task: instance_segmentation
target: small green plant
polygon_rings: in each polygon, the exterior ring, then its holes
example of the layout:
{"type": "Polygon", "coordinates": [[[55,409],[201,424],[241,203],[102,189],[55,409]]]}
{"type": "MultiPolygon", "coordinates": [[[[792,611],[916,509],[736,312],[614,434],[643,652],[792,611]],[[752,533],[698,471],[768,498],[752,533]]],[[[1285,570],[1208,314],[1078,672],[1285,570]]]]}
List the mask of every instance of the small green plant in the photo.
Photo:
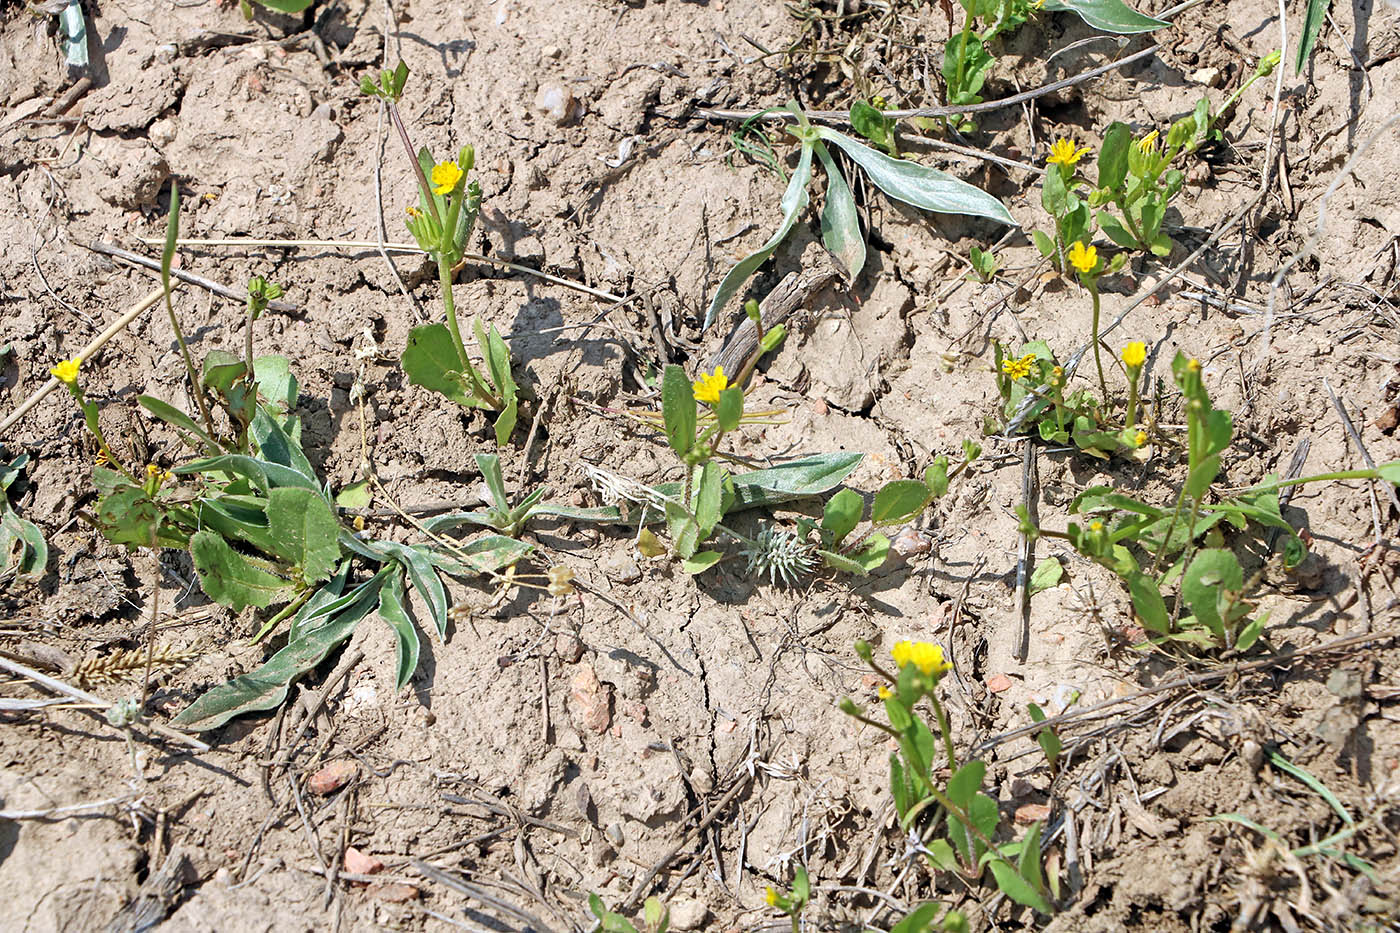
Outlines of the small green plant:
{"type": "Polygon", "coordinates": [[[9,490],[29,463],[29,454],[20,454],[8,463],[0,463],[0,581],[7,581],[17,576],[28,578],[43,575],[48,559],[48,546],[39,527],[18,514],[9,500],[9,490]]]}
{"type": "Polygon", "coordinates": [[[938,456],[926,470],[923,480],[899,479],[888,482],[877,491],[872,502],[869,532],[848,542],[864,514],[864,500],[860,494],[850,489],[839,491],[826,502],[820,524],[804,518],[797,519],[804,538],[815,535],[821,540],[816,553],[828,567],[863,576],[884,564],[891,544],[888,537],[877,530],[905,523],[920,515],[930,503],[946,494],[950,482],[967,469],[981,454],[981,446],[969,441],[963,441],[963,463],[949,473],[950,459],[945,455],[938,456]]]}
{"type": "Polygon", "coordinates": [[[1127,402],[1122,421],[1117,421],[1111,405],[1098,399],[1086,389],[1067,390],[1065,369],[1044,341],[1033,341],[1023,346],[1021,356],[1006,356],[999,343],[994,345],[995,377],[1003,403],[1001,414],[1009,422],[1029,395],[1036,398],[1026,423],[1033,424],[1040,439],[1051,444],[1073,444],[1085,453],[1105,460],[1115,455],[1138,457],[1145,454],[1150,435],[1139,423],[1139,385],[1146,356],[1146,346],[1140,341],[1129,342],[1122,350],[1121,358],[1128,387],[1127,402]]]}
{"type": "MultiPolygon", "coordinates": [[[[1037,742],[1045,755],[1050,772],[1052,776],[1058,774],[1060,754],[1063,748],[1062,741],[1056,731],[1049,727],[1045,727],[1036,734],[1037,742]]],[[[1028,712],[1033,722],[1038,723],[1044,722],[1047,718],[1040,706],[1031,702],[1028,706],[1028,712]]]]}
{"type": "Polygon", "coordinates": [[[600,897],[595,893],[590,893],[589,900],[590,910],[598,920],[603,933],[667,933],[670,921],[668,908],[656,897],[647,897],[643,909],[643,926],[640,930],[624,916],[608,909],[600,897]]]}
{"type": "Polygon", "coordinates": [[[898,121],[884,115],[883,110],[887,103],[883,99],[878,97],[869,102],[859,99],[854,102],[850,108],[849,115],[852,128],[862,136],[882,149],[892,158],[900,159],[896,130],[898,121]]]}
{"type": "Polygon", "coordinates": [[[987,766],[980,760],[958,762],[949,721],[937,693],[940,680],[951,668],[939,644],[900,641],[890,650],[897,669],[892,673],[874,660],[871,645],[862,641],[855,644],[856,653],[886,684],[879,688],[888,724],[877,721],[848,697],[841,702],[842,710],[863,723],[888,734],[899,746],[890,756],[890,788],[902,831],[919,836],[932,869],[956,873],[965,883],[976,885],[989,868],[997,886],[1009,899],[1047,915],[1053,912],[1052,900],[1057,881],[1044,875],[1041,860],[1041,823],[1034,823],[1019,841],[997,841],[1002,821],[996,801],[981,791],[987,766]],[[950,775],[945,784],[935,776],[945,766],[950,775]]]}
{"type": "Polygon", "coordinates": [[[475,318],[471,323],[485,362],[485,373],[471,363],[462,335],[452,285],[456,267],[462,261],[480,209],[481,193],[479,182],[466,180],[475,165],[474,147],[462,146],[456,159],[436,163],[426,147],[415,152],[398,109],[409,71],[402,61],[395,70],[383,70],[377,84],[369,75],[362,79],[360,92],[383,101],[411,162],[419,186],[419,205],[407,209],[406,225],[421,249],[428,253],[438,270],[446,323],[418,326],[411,331],[400,362],[410,381],[438,393],[467,408],[483,408],[497,413],[494,427],[497,444],[503,446],[513,430],[518,416],[518,388],[511,375],[509,350],[494,326],[485,331],[475,318]]]}
{"type": "MultiPolygon", "coordinates": [[[[254,0],[258,5],[274,11],[290,15],[302,13],[311,6],[313,0],[254,0]]],[[[251,0],[239,0],[240,11],[247,21],[252,21],[254,13],[254,9],[251,0]]]]}
{"type": "Polygon", "coordinates": [[[1289,534],[1280,557],[1285,570],[1296,566],[1307,553],[1303,541],[1280,513],[1278,491],[1286,486],[1340,479],[1378,479],[1400,485],[1400,462],[1387,463],[1376,469],[1345,470],[1290,480],[1268,479],[1234,495],[1215,492],[1212,488],[1234,433],[1231,412],[1214,409],[1203,382],[1200,363],[1179,353],[1171,365],[1185,408],[1187,472],[1174,504],[1166,507],[1139,500],[1106,485],[1083,490],[1070,505],[1070,514],[1084,517],[1084,525],[1071,520],[1065,532],[1052,532],[1031,523],[1023,506],[1019,510],[1022,533],[1063,538],[1080,554],[1114,571],[1127,586],[1135,614],[1154,643],[1179,642],[1198,648],[1248,650],[1262,635],[1268,614],[1257,616],[1247,595],[1258,586],[1264,572],[1263,567],[1247,580],[1235,550],[1227,546],[1226,530],[1244,534],[1253,526],[1279,529],[1289,534]]]}
{"type": "MultiPolygon", "coordinates": [[[[1016,222],[998,199],[949,175],[908,160],[892,158],[828,127],[814,126],[794,100],[786,106],[798,123],[785,129],[800,142],[799,160],[780,202],[784,217],[777,231],[760,249],[740,260],[723,278],[709,306],[704,325],[706,330],[743,285],[785,240],[809,202],[807,187],[811,179],[814,159],[820,162],[827,176],[826,198],[821,217],[822,240],[830,252],[837,257],[853,280],[863,269],[867,251],[851,188],[835,163],[826,143],[839,147],[886,195],[919,208],[934,212],[984,217],[1011,225],[1016,222]]],[[[863,117],[861,125],[873,125],[863,117]]]]}
{"type": "Polygon", "coordinates": [[[999,264],[997,258],[990,249],[985,251],[974,245],[970,248],[969,259],[973,272],[968,278],[984,283],[990,283],[994,278],[999,264]]]}
{"type": "Polygon", "coordinates": [[[965,914],[960,911],[946,908],[942,905],[935,902],[925,902],[910,911],[890,929],[890,933],[932,933],[936,930],[946,933],[968,933],[970,926],[965,914]]]}
{"type": "Polygon", "coordinates": [[[784,893],[771,886],[766,889],[765,899],[768,905],[777,909],[789,917],[793,933],[801,933],[801,914],[810,900],[811,889],[808,873],[804,866],[796,863],[793,868],[793,880],[789,889],[784,893]]]}

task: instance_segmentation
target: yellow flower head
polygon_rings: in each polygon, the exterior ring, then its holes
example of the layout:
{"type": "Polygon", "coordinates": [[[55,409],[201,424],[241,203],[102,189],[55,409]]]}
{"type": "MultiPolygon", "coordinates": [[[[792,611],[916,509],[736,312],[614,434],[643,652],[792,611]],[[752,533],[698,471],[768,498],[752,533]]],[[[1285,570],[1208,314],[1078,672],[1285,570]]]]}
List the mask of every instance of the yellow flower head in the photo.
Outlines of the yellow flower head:
{"type": "Polygon", "coordinates": [[[435,164],[431,172],[431,183],[435,194],[444,195],[449,193],[455,188],[463,173],[459,165],[454,161],[447,161],[435,164]]]}
{"type": "Polygon", "coordinates": [[[50,369],[50,373],[61,382],[69,386],[74,386],[77,381],[82,360],[79,356],[69,360],[62,361],[50,369]]]}
{"type": "Polygon", "coordinates": [[[720,393],[730,386],[721,365],[717,365],[712,374],[701,374],[701,378],[692,384],[694,397],[697,401],[712,405],[718,404],[720,393]]]}
{"type": "Polygon", "coordinates": [[[156,478],[160,471],[158,466],[154,464],[148,464],[146,467],[146,473],[148,477],[152,479],[156,478]]]}
{"type": "Polygon", "coordinates": [[[911,663],[926,676],[933,677],[951,670],[952,665],[945,660],[941,646],[927,642],[910,642],[906,640],[896,643],[890,652],[897,665],[901,668],[911,663]]]}
{"type": "Polygon", "coordinates": [[[1142,154],[1147,155],[1155,153],[1157,149],[1157,142],[1159,135],[1158,130],[1154,130],[1137,142],[1137,146],[1142,154]]]}
{"type": "Polygon", "coordinates": [[[1064,371],[1062,366],[1054,366],[1051,372],[1051,383],[1054,385],[1059,385],[1063,383],[1064,379],[1064,371]]]}
{"type": "Polygon", "coordinates": [[[1073,166],[1085,155],[1091,151],[1089,147],[1076,148],[1073,138],[1060,138],[1053,143],[1047,160],[1047,164],[1058,164],[1068,166],[1073,166]]]}
{"type": "Polygon", "coordinates": [[[887,699],[891,694],[891,692],[886,685],[880,685],[877,690],[877,694],[881,700],[887,699]]]}
{"type": "Polygon", "coordinates": [[[422,215],[421,210],[415,206],[409,206],[405,208],[406,215],[412,219],[419,219],[422,215]]]}
{"type": "Polygon", "coordinates": [[[1086,248],[1082,242],[1076,241],[1069,250],[1068,258],[1071,265],[1082,274],[1091,274],[1097,267],[1098,263],[1097,250],[1095,246],[1091,245],[1086,248]]]}
{"type": "Polygon", "coordinates": [[[1002,363],[1002,369],[1003,373],[1013,379],[1027,378],[1031,373],[1035,357],[1034,353],[1028,353],[1017,359],[1005,359],[1002,363]]]}
{"type": "Polygon", "coordinates": [[[1188,362],[1187,366],[1190,371],[1194,373],[1199,372],[1201,368],[1201,365],[1199,360],[1195,358],[1191,358],[1188,362]]]}
{"type": "Polygon", "coordinates": [[[1102,532],[1104,527],[1102,521],[1097,521],[1092,522],[1089,529],[1091,532],[1096,534],[1102,532]]]}
{"type": "Polygon", "coordinates": [[[1140,448],[1147,444],[1149,437],[1145,431],[1139,430],[1134,437],[1135,446],[1140,448]]]}
{"type": "Polygon", "coordinates": [[[1129,343],[1123,348],[1121,356],[1123,363],[1130,369],[1138,369],[1144,365],[1146,357],[1145,343],[1141,341],[1134,341],[1129,343]]]}
{"type": "Polygon", "coordinates": [[[777,891],[771,886],[768,886],[765,895],[766,903],[772,907],[776,907],[779,902],[779,896],[777,891]]]}

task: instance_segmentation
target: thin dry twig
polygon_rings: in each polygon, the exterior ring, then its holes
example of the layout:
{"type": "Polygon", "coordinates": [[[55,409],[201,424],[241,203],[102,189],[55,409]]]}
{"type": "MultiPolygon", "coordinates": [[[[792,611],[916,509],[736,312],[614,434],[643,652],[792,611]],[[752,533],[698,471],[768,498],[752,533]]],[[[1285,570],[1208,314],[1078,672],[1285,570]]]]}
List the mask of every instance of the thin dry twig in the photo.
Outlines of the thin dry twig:
{"type": "MultiPolygon", "coordinates": [[[[170,268],[171,277],[186,283],[198,286],[227,299],[240,303],[247,301],[247,293],[233,288],[199,275],[177,268],[170,268]]],[[[96,241],[87,245],[88,250],[116,258],[137,266],[159,272],[162,264],[159,260],[137,254],[108,243],[96,241]]],[[[293,303],[278,300],[268,302],[268,309],[284,313],[298,313],[301,307],[293,303]]]]}

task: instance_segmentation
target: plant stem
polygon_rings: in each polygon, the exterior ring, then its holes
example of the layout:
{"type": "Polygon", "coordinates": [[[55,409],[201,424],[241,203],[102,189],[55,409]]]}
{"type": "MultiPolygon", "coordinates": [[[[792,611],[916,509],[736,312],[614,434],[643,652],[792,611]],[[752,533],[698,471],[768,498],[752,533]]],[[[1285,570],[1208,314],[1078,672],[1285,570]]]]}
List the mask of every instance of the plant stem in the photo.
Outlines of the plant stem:
{"type": "Polygon", "coordinates": [[[1245,492],[1252,493],[1270,492],[1288,487],[1314,482],[1353,479],[1379,479],[1379,471],[1374,469],[1354,469],[1350,470],[1332,472],[1292,479],[1283,479],[1248,488],[1245,492]]]}
{"type": "Polygon", "coordinates": [[[1125,430],[1130,430],[1136,425],[1136,417],[1139,398],[1139,380],[1142,368],[1135,368],[1128,371],[1129,392],[1125,420],[1125,430]]]}
{"type": "Polygon", "coordinates": [[[193,363],[184,335],[174,311],[170,296],[171,290],[167,288],[164,295],[165,306],[185,364],[191,385],[191,390],[196,402],[208,436],[213,439],[217,435],[199,377],[193,363]]]}
{"type": "Polygon", "coordinates": [[[435,200],[432,195],[432,190],[427,178],[424,173],[395,103],[386,101],[391,120],[399,134],[418,182],[423,198],[426,203],[428,211],[435,223],[441,225],[441,219],[438,214],[435,200]]]}
{"type": "Polygon", "coordinates": [[[443,302],[446,313],[447,322],[459,361],[465,371],[470,365],[460,330],[453,294],[451,265],[441,249],[438,255],[438,263],[443,302]]]}
{"type": "Polygon", "coordinates": [[[1091,294],[1092,304],[1092,334],[1094,355],[1101,392],[1104,403],[1107,404],[1108,394],[1101,358],[1099,333],[1100,317],[1100,296],[1096,281],[1091,281],[1087,286],[1091,294]]]}
{"type": "Polygon", "coordinates": [[[950,771],[956,772],[957,766],[955,754],[950,734],[950,729],[944,709],[934,693],[929,692],[928,697],[934,709],[936,718],[942,737],[945,750],[945,754],[950,771]]]}

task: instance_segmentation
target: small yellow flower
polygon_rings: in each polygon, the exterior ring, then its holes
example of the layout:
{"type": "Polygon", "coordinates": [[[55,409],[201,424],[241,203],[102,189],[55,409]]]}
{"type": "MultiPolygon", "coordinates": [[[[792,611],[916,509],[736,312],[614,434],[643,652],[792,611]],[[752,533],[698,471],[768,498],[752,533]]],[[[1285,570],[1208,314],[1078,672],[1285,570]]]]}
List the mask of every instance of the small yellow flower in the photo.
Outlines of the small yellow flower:
{"type": "Polygon", "coordinates": [[[697,401],[713,405],[718,404],[720,393],[729,386],[722,365],[717,365],[713,373],[709,374],[702,373],[700,379],[692,383],[694,397],[697,401]]]}
{"type": "Polygon", "coordinates": [[[771,886],[768,886],[765,895],[766,902],[770,907],[774,907],[778,906],[779,900],[778,892],[771,886]]]}
{"type": "Polygon", "coordinates": [[[895,643],[891,650],[891,655],[897,667],[902,667],[909,662],[911,655],[912,647],[912,643],[906,640],[895,643]]]}
{"type": "Polygon", "coordinates": [[[1142,154],[1147,155],[1154,154],[1157,150],[1157,142],[1159,135],[1158,130],[1154,130],[1137,142],[1138,149],[1142,154]]]}
{"type": "Polygon", "coordinates": [[[1191,358],[1188,362],[1187,367],[1191,372],[1195,373],[1200,371],[1201,367],[1199,360],[1195,358],[1191,358]]]}
{"type": "Polygon", "coordinates": [[[878,110],[883,110],[887,108],[888,104],[887,100],[881,95],[875,95],[871,100],[871,105],[878,110]]]}
{"type": "Polygon", "coordinates": [[[1135,446],[1140,448],[1147,444],[1149,438],[1147,432],[1139,430],[1134,437],[1135,446]]]}
{"type": "Polygon", "coordinates": [[[413,220],[419,219],[422,215],[421,210],[415,206],[409,206],[405,208],[406,214],[413,220]]]}
{"type": "Polygon", "coordinates": [[[61,382],[69,386],[76,386],[82,360],[79,356],[69,360],[62,361],[50,369],[50,373],[61,382]]]}
{"type": "Polygon", "coordinates": [[[574,578],[574,572],[566,566],[557,566],[549,569],[547,575],[550,582],[547,588],[549,593],[554,596],[567,596],[574,593],[574,588],[572,582],[574,578]]]}
{"type": "Polygon", "coordinates": [[[168,483],[174,480],[175,476],[172,471],[166,470],[168,471],[163,472],[160,479],[162,484],[168,483]]]}
{"type": "Polygon", "coordinates": [[[449,194],[455,188],[463,173],[459,165],[454,160],[435,164],[431,172],[431,182],[433,186],[434,193],[441,195],[449,194]]]}
{"type": "Polygon", "coordinates": [[[941,646],[927,642],[919,642],[912,645],[910,661],[927,677],[933,677],[951,671],[952,665],[945,660],[941,646]]]}
{"type": "Polygon", "coordinates": [[[1095,270],[1098,264],[1097,249],[1091,245],[1086,248],[1082,242],[1076,241],[1069,250],[1068,258],[1071,265],[1082,274],[1090,274],[1095,270]]]}
{"type": "Polygon", "coordinates": [[[94,465],[98,467],[106,466],[109,461],[105,450],[99,450],[94,460],[94,465]]]}
{"type": "Polygon", "coordinates": [[[1064,381],[1064,371],[1062,366],[1054,366],[1051,372],[1051,378],[1050,380],[1052,385],[1061,385],[1064,381]]]}
{"type": "Polygon", "coordinates": [[[355,515],[352,525],[356,531],[364,531],[366,526],[364,515],[355,515]]]}
{"type": "Polygon", "coordinates": [[[1102,532],[1104,527],[1102,521],[1097,521],[1092,522],[1089,529],[1091,532],[1096,534],[1102,532]]]}
{"type": "Polygon", "coordinates": [[[1031,374],[1036,355],[1027,353],[1018,359],[1005,359],[1002,363],[1002,369],[1003,373],[1013,379],[1027,378],[1031,374]]]}
{"type": "Polygon", "coordinates": [[[1146,357],[1145,343],[1141,341],[1134,341],[1127,344],[1123,349],[1121,355],[1123,363],[1130,369],[1140,369],[1144,364],[1146,357]]]}
{"type": "Polygon", "coordinates": [[[886,699],[891,695],[891,691],[884,685],[880,685],[877,690],[878,697],[882,700],[886,699]]]}
{"type": "Polygon", "coordinates": [[[1060,138],[1053,143],[1046,164],[1059,164],[1067,166],[1073,166],[1085,155],[1091,151],[1089,147],[1076,148],[1073,138],[1060,138]]]}
{"type": "Polygon", "coordinates": [[[160,471],[158,466],[154,464],[148,464],[146,468],[146,473],[149,479],[156,479],[160,471]]]}

